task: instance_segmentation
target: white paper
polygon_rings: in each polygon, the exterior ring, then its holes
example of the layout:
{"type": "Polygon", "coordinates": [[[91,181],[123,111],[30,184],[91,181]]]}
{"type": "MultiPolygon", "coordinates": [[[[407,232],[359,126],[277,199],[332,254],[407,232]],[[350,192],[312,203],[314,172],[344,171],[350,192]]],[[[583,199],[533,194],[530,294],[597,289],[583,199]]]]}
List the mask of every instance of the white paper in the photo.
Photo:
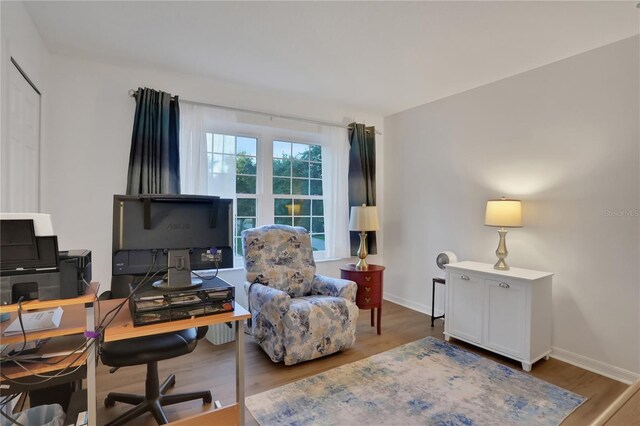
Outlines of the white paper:
{"type": "MultiPolygon", "coordinates": [[[[63,308],[59,307],[58,308],[44,311],[29,312],[21,315],[25,333],[59,328],[63,312],[63,308]]],[[[20,323],[17,317],[5,330],[3,334],[6,336],[14,335],[22,333],[20,323]]]]}

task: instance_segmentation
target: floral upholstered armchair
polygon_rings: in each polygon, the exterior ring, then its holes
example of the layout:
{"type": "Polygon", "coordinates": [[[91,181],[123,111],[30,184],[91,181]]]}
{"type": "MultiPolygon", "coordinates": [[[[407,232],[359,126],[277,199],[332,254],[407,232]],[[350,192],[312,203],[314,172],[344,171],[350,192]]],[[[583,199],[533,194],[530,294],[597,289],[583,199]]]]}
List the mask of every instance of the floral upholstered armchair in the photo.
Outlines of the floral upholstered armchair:
{"type": "Polygon", "coordinates": [[[304,228],[281,225],[270,225],[242,231],[242,240],[247,280],[245,286],[252,315],[251,331],[254,338],[274,362],[284,361],[287,366],[324,356],[351,347],[355,341],[356,322],[359,311],[355,303],[357,284],[351,281],[317,275],[309,234],[304,228]]]}

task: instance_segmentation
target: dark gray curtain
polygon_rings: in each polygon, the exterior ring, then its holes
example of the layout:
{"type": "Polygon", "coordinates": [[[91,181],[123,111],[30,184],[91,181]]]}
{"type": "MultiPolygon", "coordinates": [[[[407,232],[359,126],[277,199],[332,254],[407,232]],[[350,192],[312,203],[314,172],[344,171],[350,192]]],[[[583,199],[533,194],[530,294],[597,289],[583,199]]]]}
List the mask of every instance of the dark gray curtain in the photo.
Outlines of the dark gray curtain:
{"type": "Polygon", "coordinates": [[[177,95],[173,100],[169,93],[146,88],[139,88],[136,97],[136,108],[134,120],[129,165],[127,185],[127,194],[135,195],[142,194],[180,194],[179,129],[179,107],[177,95]]]}
{"type": "MultiPolygon", "coordinates": [[[[351,123],[349,126],[349,141],[350,145],[348,182],[349,184],[349,203],[350,207],[364,204],[368,206],[376,206],[376,169],[375,164],[376,160],[375,149],[375,127],[367,127],[363,124],[351,123]]],[[[367,241],[369,254],[377,254],[376,232],[368,232],[367,241]]],[[[356,256],[360,241],[358,232],[350,232],[351,255],[356,256]]]]}

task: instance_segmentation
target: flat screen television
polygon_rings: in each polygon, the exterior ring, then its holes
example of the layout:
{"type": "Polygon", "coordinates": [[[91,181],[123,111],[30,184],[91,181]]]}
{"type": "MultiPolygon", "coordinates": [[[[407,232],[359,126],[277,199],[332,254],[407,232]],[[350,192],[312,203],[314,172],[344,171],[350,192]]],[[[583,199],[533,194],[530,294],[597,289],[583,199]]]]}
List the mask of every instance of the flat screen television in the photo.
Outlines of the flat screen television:
{"type": "Polygon", "coordinates": [[[153,284],[156,288],[171,290],[180,290],[201,286],[202,280],[192,276],[191,271],[216,269],[233,267],[233,252],[232,248],[233,234],[233,200],[212,196],[188,195],[114,195],[113,214],[112,275],[149,275],[167,271],[167,276],[153,284]]]}

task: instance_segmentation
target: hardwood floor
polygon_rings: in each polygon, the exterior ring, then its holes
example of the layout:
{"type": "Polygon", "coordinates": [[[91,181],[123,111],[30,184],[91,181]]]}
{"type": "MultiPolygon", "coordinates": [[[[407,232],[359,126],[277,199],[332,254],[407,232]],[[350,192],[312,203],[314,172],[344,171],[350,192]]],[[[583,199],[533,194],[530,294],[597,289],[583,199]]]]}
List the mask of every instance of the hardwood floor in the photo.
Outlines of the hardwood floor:
{"type": "MultiPolygon", "coordinates": [[[[369,311],[360,311],[356,345],[349,350],[309,362],[287,367],[282,364],[274,364],[249,336],[245,334],[245,389],[248,396],[364,358],[428,336],[443,338],[443,320],[437,320],[434,328],[430,327],[430,317],[384,300],[383,309],[382,334],[377,336],[375,327],[370,327],[369,311]]],[[[176,374],[176,392],[211,389],[214,399],[225,405],[235,401],[235,364],[234,343],[215,346],[203,339],[192,354],[158,363],[161,381],[171,372],[176,374]]],[[[534,364],[532,375],[587,397],[587,401],[566,419],[563,425],[587,425],[628,387],[624,384],[554,359],[534,364]]],[[[108,369],[100,364],[97,370],[98,424],[102,425],[132,407],[121,403],[109,409],[104,408],[103,401],[109,391],[133,393],[144,393],[145,366],[124,368],[110,375],[108,369]]],[[[165,407],[168,418],[172,420],[209,410],[211,405],[202,405],[202,401],[193,401],[165,407]]],[[[453,343],[519,370],[519,363],[457,341],[453,343]]],[[[130,424],[151,425],[157,424],[148,413],[130,424]]],[[[249,425],[257,424],[247,410],[245,422],[249,425]]]]}

